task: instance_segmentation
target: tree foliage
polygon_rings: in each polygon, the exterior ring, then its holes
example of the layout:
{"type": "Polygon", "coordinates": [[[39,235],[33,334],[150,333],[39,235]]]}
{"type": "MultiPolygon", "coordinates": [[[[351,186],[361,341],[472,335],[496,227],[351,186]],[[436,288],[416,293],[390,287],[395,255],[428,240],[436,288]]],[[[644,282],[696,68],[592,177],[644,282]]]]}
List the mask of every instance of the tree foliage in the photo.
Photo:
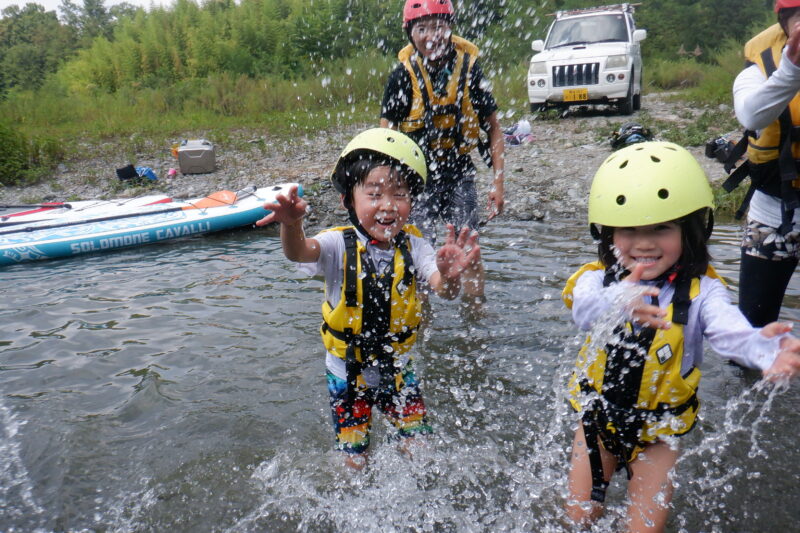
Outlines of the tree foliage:
{"type": "MultiPolygon", "coordinates": [[[[113,92],[120,90],[171,86],[184,80],[201,79],[225,73],[233,77],[294,79],[324,75],[332,63],[377,52],[390,57],[409,41],[401,28],[403,0],[198,0],[176,0],[169,8],[151,7],[149,11],[123,3],[107,9],[102,0],[61,0],[61,20],[37,4],[7,8],[0,19],[0,94],[10,88],[37,88],[47,76],[60,69],[58,78],[72,90],[113,92]]],[[[648,0],[637,8],[637,24],[649,31],[643,50],[647,56],[675,59],[679,51],[710,51],[723,45],[722,41],[743,40],[770,12],[771,0],[648,0]]],[[[498,67],[521,64],[530,58],[530,41],[543,37],[555,11],[595,5],[602,2],[582,0],[454,0],[457,18],[455,32],[478,43],[488,64],[498,67]]]]}
{"type": "Polygon", "coordinates": [[[29,88],[38,88],[47,74],[55,71],[69,55],[75,44],[74,35],[70,28],[61,24],[53,11],[47,12],[38,4],[28,3],[21,9],[16,6],[11,6],[3,10],[0,20],[0,93],[12,87],[29,88]]]}

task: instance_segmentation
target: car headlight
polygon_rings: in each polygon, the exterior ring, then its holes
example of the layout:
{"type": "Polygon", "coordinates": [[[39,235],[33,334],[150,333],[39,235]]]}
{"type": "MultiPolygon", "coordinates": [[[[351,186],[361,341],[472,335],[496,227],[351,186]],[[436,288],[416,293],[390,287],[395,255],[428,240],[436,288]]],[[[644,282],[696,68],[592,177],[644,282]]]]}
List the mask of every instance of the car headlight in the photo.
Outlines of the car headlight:
{"type": "Polygon", "coordinates": [[[529,74],[534,75],[543,75],[547,74],[547,69],[546,62],[531,62],[529,70],[529,74]]]}
{"type": "Polygon", "coordinates": [[[606,61],[606,69],[610,69],[621,68],[627,67],[628,59],[627,55],[623,54],[619,55],[609,56],[606,61]]]}

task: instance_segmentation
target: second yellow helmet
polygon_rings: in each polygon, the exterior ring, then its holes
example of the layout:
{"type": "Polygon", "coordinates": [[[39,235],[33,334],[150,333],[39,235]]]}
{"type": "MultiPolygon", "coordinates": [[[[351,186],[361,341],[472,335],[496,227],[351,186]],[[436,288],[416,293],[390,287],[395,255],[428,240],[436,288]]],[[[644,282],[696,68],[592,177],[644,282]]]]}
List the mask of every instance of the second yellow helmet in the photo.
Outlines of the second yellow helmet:
{"type": "Polygon", "coordinates": [[[645,226],[678,219],[702,208],[713,208],[713,195],[705,173],[695,158],[685,149],[678,145],[667,142],[645,142],[631,145],[611,154],[598,168],[591,185],[588,209],[589,224],[616,227],[645,226]]]}

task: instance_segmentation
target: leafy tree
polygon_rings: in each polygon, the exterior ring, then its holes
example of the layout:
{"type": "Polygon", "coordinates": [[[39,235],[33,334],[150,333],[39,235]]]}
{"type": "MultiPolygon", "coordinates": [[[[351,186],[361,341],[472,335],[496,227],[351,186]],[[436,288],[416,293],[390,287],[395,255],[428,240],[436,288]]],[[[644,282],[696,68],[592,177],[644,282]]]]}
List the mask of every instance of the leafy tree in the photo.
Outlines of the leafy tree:
{"type": "Polygon", "coordinates": [[[74,36],[70,29],[60,24],[54,11],[46,12],[42,6],[30,2],[21,9],[14,5],[3,10],[0,20],[0,92],[15,87],[30,89],[39,87],[47,75],[53,72],[72,54],[76,44],[74,36]]]}
{"type": "Polygon", "coordinates": [[[107,10],[103,4],[103,0],[83,0],[82,5],[78,5],[71,0],[62,0],[59,9],[67,25],[75,29],[80,37],[85,43],[90,43],[94,38],[102,36],[110,39],[113,29],[111,13],[107,10]]]}

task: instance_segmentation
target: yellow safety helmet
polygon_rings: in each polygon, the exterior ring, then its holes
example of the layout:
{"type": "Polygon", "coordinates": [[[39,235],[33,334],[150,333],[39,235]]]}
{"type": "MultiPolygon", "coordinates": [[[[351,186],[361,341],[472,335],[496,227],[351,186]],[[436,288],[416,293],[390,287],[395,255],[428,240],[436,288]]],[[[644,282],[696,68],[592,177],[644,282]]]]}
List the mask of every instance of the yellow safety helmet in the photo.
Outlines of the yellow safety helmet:
{"type": "Polygon", "coordinates": [[[427,176],[427,165],[421,149],[412,139],[403,133],[387,128],[372,128],[364,131],[355,136],[347,145],[341,154],[331,174],[330,178],[333,185],[338,192],[346,195],[354,185],[356,177],[348,175],[346,168],[347,164],[355,159],[377,153],[397,161],[413,195],[417,195],[423,190],[427,176]]]}
{"type": "Polygon", "coordinates": [[[674,220],[704,208],[713,208],[713,195],[705,173],[696,160],[687,150],[676,144],[667,142],[644,142],[630,145],[610,155],[599,167],[593,179],[588,205],[588,221],[593,234],[597,231],[595,225],[618,227],[644,226],[674,220]]]}

